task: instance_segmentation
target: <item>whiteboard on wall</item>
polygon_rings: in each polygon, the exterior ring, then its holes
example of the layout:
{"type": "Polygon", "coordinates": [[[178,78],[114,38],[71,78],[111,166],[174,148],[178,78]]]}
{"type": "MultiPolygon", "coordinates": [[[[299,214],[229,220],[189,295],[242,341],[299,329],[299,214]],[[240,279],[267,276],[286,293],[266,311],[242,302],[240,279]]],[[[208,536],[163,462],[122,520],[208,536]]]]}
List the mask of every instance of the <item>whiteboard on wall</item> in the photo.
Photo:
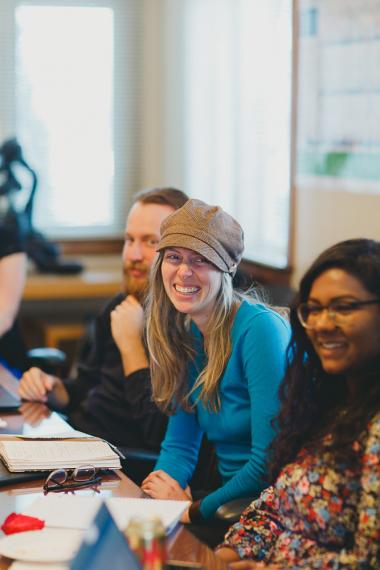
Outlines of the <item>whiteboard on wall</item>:
{"type": "Polygon", "coordinates": [[[298,108],[297,119],[297,161],[296,178],[297,186],[380,194],[380,0],[299,0],[298,108]]]}

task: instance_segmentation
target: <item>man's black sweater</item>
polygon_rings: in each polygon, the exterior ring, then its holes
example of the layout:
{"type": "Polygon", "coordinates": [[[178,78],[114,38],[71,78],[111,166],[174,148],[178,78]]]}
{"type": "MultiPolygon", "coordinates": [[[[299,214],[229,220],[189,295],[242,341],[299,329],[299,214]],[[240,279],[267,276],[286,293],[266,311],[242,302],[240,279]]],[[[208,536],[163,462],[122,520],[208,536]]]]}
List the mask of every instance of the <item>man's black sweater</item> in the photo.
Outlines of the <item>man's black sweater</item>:
{"type": "Polygon", "coordinates": [[[105,439],[116,445],[127,447],[158,450],[166,430],[167,420],[152,401],[149,368],[143,368],[125,377],[120,353],[111,333],[110,313],[123,299],[125,295],[119,294],[105,308],[96,319],[87,339],[78,365],[76,378],[63,380],[70,396],[70,403],[65,412],[71,425],[77,429],[105,439]]]}

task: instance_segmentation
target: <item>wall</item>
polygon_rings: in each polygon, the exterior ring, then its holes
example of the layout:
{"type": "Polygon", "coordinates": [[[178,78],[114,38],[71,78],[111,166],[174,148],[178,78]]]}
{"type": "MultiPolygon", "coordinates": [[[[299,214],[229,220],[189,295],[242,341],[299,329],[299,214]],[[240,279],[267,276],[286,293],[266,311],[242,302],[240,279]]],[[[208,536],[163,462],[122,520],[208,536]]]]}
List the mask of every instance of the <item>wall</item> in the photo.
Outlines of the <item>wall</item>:
{"type": "Polygon", "coordinates": [[[297,135],[296,142],[298,160],[295,193],[295,210],[293,234],[293,283],[297,284],[299,278],[316,256],[328,246],[345,239],[357,237],[366,237],[380,240],[380,76],[378,63],[380,56],[380,0],[327,0],[297,0],[296,36],[298,40],[297,61],[298,80],[296,108],[297,135]]]}
{"type": "MultiPolygon", "coordinates": [[[[176,9],[176,0],[144,0],[144,24],[143,109],[143,132],[142,159],[144,166],[143,170],[142,187],[163,184],[182,186],[178,166],[182,163],[178,152],[180,145],[170,138],[176,129],[170,129],[170,123],[176,121],[178,97],[172,96],[178,88],[177,73],[175,42],[178,25],[176,9]],[[165,65],[165,61],[171,62],[171,65],[165,65]]],[[[292,283],[296,286],[300,277],[311,262],[323,249],[340,240],[363,236],[380,240],[380,195],[360,193],[333,189],[333,184],[330,189],[307,187],[296,183],[294,201],[292,264],[294,271],[292,283]]],[[[303,49],[304,60],[300,56],[300,65],[308,66],[308,74],[300,74],[298,90],[297,118],[299,135],[303,119],[309,115],[310,108],[303,99],[311,100],[315,95],[310,91],[316,87],[314,74],[322,73],[321,62],[313,61],[315,45],[311,42],[305,47],[311,50],[306,54],[303,49]]],[[[310,0],[300,0],[298,4],[300,10],[310,0]]],[[[339,7],[339,0],[334,0],[334,5],[339,7]]],[[[349,67],[350,61],[342,62],[349,67]]],[[[328,3],[322,3],[327,10],[328,3]]],[[[319,4],[318,0],[314,0],[313,4],[319,4]]],[[[349,127],[350,117],[346,117],[349,127]]]]}
{"type": "Polygon", "coordinates": [[[294,264],[293,285],[297,284],[300,277],[317,255],[325,248],[341,240],[357,237],[367,237],[380,240],[380,196],[350,193],[349,192],[305,189],[296,189],[296,205],[294,247],[294,264]]]}
{"type": "Polygon", "coordinates": [[[178,127],[181,122],[178,116],[180,112],[179,81],[178,75],[181,71],[179,60],[180,53],[176,47],[179,43],[181,8],[177,0],[143,0],[143,16],[144,26],[142,54],[143,58],[142,78],[143,83],[142,120],[142,147],[141,160],[143,165],[141,187],[164,186],[168,185],[182,188],[180,141],[181,132],[178,127]]]}
{"type": "MultiPolygon", "coordinates": [[[[169,184],[181,187],[179,144],[173,138],[173,131],[179,136],[178,130],[170,128],[170,124],[176,122],[178,114],[178,97],[172,97],[178,87],[177,75],[179,66],[175,63],[178,55],[175,49],[178,30],[178,0],[141,0],[144,12],[143,35],[143,58],[142,119],[141,174],[140,187],[169,184]]],[[[337,241],[351,237],[364,236],[380,239],[380,195],[349,192],[304,187],[297,184],[295,190],[295,207],[293,237],[293,255],[292,264],[294,268],[293,284],[296,284],[300,276],[318,253],[326,247],[337,241]]],[[[299,62],[308,66],[309,75],[300,77],[298,110],[307,116],[308,110],[303,99],[311,99],[310,89],[314,86],[309,70],[322,72],[312,59],[315,43],[309,38],[309,59],[299,62]]],[[[297,0],[301,10],[306,4],[322,5],[327,9],[330,3],[317,0],[297,0]]],[[[5,30],[8,16],[1,1],[0,14],[0,28],[5,30]]],[[[9,34],[0,34],[1,49],[5,51],[10,49],[9,34]]],[[[8,124],[2,122],[0,126],[1,141],[8,133],[8,124]]],[[[1,76],[9,81],[9,70],[2,68],[1,76]]],[[[373,62],[372,69],[378,71],[378,59],[373,62]]],[[[360,0],[352,0],[352,5],[361,6],[360,0]]],[[[350,61],[343,61],[346,70],[350,68],[350,61]]],[[[339,0],[334,0],[331,4],[339,8],[339,0]]],[[[8,109],[10,102],[2,100],[4,107],[8,109]]],[[[347,125],[351,122],[351,117],[347,117],[347,125]]],[[[7,116],[10,122],[10,112],[7,116]]],[[[345,0],[340,1],[343,6],[345,0]]]]}

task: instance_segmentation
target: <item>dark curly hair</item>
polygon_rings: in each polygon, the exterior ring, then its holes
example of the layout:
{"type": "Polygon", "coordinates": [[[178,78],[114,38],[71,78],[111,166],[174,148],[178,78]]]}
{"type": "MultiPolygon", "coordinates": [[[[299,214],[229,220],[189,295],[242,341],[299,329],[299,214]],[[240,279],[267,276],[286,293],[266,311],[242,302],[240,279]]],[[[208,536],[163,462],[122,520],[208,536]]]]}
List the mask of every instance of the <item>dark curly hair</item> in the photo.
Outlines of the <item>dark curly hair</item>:
{"type": "Polygon", "coordinates": [[[317,451],[322,447],[324,436],[330,433],[332,438],[330,450],[334,459],[339,462],[343,460],[354,466],[359,456],[352,446],[356,438],[365,433],[369,421],[380,408],[380,358],[371,371],[364,375],[354,402],[349,401],[345,375],[334,376],[334,382],[323,369],[320,361],[308,337],[297,316],[296,310],[299,303],[307,301],[312,286],[316,278],[329,268],[340,268],[354,276],[365,286],[368,291],[380,298],[380,243],[370,239],[351,239],[337,244],[324,251],[314,262],[301,280],[299,291],[291,307],[290,316],[292,335],[287,353],[287,364],[285,376],[280,389],[281,408],[275,422],[277,433],[271,447],[270,473],[272,482],[276,479],[282,467],[293,460],[301,448],[305,447],[311,451],[317,451]]]}

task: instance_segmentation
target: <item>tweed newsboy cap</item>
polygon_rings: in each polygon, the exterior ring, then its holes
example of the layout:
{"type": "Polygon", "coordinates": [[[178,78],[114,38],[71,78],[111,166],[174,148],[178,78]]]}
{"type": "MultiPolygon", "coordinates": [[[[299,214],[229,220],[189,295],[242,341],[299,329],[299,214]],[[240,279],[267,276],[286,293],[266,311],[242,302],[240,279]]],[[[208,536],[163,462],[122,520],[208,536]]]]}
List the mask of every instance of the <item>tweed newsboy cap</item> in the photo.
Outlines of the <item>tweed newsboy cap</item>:
{"type": "Polygon", "coordinates": [[[161,225],[161,237],[157,251],[170,247],[182,247],[190,249],[200,254],[222,271],[234,275],[241,259],[244,247],[244,236],[243,231],[239,223],[219,206],[211,206],[198,199],[190,199],[179,209],[167,217],[161,225]]]}

